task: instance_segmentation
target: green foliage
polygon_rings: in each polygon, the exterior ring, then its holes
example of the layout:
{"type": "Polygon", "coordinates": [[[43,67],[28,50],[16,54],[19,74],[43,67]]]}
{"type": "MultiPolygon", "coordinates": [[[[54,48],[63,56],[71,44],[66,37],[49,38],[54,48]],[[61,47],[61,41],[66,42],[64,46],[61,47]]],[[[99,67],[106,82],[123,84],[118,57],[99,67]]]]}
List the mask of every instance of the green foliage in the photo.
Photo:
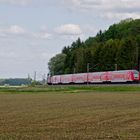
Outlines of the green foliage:
{"type": "Polygon", "coordinates": [[[56,93],[71,93],[92,92],[92,93],[97,92],[125,92],[127,93],[128,91],[130,95],[131,90],[133,95],[135,91],[136,92],[139,93],[140,89],[140,86],[129,85],[125,85],[121,86],[122,85],[115,86],[111,85],[113,86],[103,86],[99,85],[95,86],[88,86],[84,85],[80,86],[76,85],[78,86],[49,86],[43,87],[45,86],[41,86],[37,85],[39,86],[34,86],[18,87],[0,87],[0,94],[5,94],[3,93],[10,94],[15,94],[20,93],[18,94],[22,93],[24,94],[28,93],[26,94],[33,93],[53,93],[51,94],[56,93]]]}
{"type": "Polygon", "coordinates": [[[81,41],[80,38],[74,42],[69,46],[63,48],[62,53],[63,54],[59,54],[59,55],[63,55],[63,57],[58,57],[58,55],[57,55],[50,60],[51,63],[53,59],[57,59],[56,63],[53,63],[53,67],[52,68],[49,62],[50,73],[54,72],[56,74],[68,74],[76,72],[76,73],[85,72],[87,71],[87,65],[89,62],[90,66],[90,70],[88,71],[105,71],[114,70],[115,68],[115,64],[119,65],[118,66],[118,69],[122,70],[125,69],[138,69],[138,61],[140,58],[140,50],[139,53],[140,47],[140,19],[135,20],[131,19],[126,19],[117,24],[112,24],[114,25],[110,26],[108,30],[104,31],[99,31],[95,37],[90,37],[84,42],[81,41]]]}
{"type": "Polygon", "coordinates": [[[52,75],[56,74],[54,75],[61,74],[62,74],[64,70],[64,65],[66,54],[62,54],[64,53],[60,54],[57,54],[55,57],[51,58],[48,64],[49,66],[50,74],[52,75]]]}
{"type": "Polygon", "coordinates": [[[41,82],[37,81],[32,81],[30,85],[32,87],[39,86],[37,85],[42,85],[41,82]]]}

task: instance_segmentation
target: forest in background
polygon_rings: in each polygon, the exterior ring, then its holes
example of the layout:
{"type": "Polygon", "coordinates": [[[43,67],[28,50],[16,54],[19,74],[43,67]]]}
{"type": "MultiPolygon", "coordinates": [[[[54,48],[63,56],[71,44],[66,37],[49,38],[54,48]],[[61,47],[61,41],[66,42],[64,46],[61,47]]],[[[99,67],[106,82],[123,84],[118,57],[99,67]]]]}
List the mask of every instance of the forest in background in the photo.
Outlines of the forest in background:
{"type": "Polygon", "coordinates": [[[52,75],[66,74],[79,73],[87,72],[87,68],[89,72],[109,71],[117,69],[118,70],[132,69],[136,69],[139,70],[140,64],[139,60],[140,58],[140,19],[132,20],[134,19],[125,19],[127,20],[122,20],[120,23],[114,24],[109,27],[109,29],[104,31],[100,30],[95,37],[89,37],[87,40],[83,41],[79,38],[75,41],[69,46],[65,46],[62,50],[62,52],[51,58],[48,64],[49,70],[49,74],[52,75]]]}

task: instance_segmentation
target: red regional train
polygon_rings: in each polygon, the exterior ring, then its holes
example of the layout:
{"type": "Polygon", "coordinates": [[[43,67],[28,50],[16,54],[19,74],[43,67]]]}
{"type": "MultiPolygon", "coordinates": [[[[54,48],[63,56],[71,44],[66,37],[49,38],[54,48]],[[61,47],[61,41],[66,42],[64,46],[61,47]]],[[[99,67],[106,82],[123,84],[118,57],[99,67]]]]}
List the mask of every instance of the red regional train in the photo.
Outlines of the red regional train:
{"type": "Polygon", "coordinates": [[[83,84],[90,83],[88,84],[101,83],[125,83],[130,82],[128,83],[139,82],[140,80],[140,73],[136,70],[118,70],[120,71],[115,71],[99,72],[82,73],[71,74],[61,75],[59,75],[49,76],[46,83],[55,85],[60,84],[83,84]]]}

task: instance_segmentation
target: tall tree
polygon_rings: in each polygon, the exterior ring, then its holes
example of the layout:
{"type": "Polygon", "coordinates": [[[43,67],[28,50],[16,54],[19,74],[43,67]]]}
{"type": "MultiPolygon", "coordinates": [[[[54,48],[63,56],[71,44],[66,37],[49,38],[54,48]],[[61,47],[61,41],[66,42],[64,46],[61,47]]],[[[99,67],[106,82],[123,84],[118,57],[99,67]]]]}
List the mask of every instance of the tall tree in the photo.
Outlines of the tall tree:
{"type": "Polygon", "coordinates": [[[51,75],[56,75],[65,73],[64,72],[64,63],[66,58],[66,54],[57,54],[55,57],[51,58],[48,64],[48,67],[51,75]]]}

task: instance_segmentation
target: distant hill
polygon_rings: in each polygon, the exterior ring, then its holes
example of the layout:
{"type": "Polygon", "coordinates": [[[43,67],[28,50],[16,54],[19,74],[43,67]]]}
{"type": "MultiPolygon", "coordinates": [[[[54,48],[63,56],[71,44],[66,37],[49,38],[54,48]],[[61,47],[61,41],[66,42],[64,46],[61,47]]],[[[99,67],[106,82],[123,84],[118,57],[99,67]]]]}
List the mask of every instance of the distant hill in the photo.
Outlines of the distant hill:
{"type": "Polygon", "coordinates": [[[30,79],[16,78],[14,79],[1,79],[0,81],[0,85],[8,85],[15,86],[26,85],[30,85],[31,84],[31,80],[30,79]]]}
{"type": "Polygon", "coordinates": [[[48,62],[50,73],[51,74],[63,74],[74,73],[87,72],[87,63],[89,66],[89,71],[105,71],[114,70],[116,65],[119,70],[130,69],[139,69],[140,49],[140,19],[132,20],[134,19],[125,19],[127,20],[123,20],[119,23],[111,25],[108,30],[102,31],[100,30],[95,37],[89,37],[86,41],[82,42],[79,38],[69,46],[65,46],[60,54],[57,55],[50,59],[49,64],[48,62]]]}

